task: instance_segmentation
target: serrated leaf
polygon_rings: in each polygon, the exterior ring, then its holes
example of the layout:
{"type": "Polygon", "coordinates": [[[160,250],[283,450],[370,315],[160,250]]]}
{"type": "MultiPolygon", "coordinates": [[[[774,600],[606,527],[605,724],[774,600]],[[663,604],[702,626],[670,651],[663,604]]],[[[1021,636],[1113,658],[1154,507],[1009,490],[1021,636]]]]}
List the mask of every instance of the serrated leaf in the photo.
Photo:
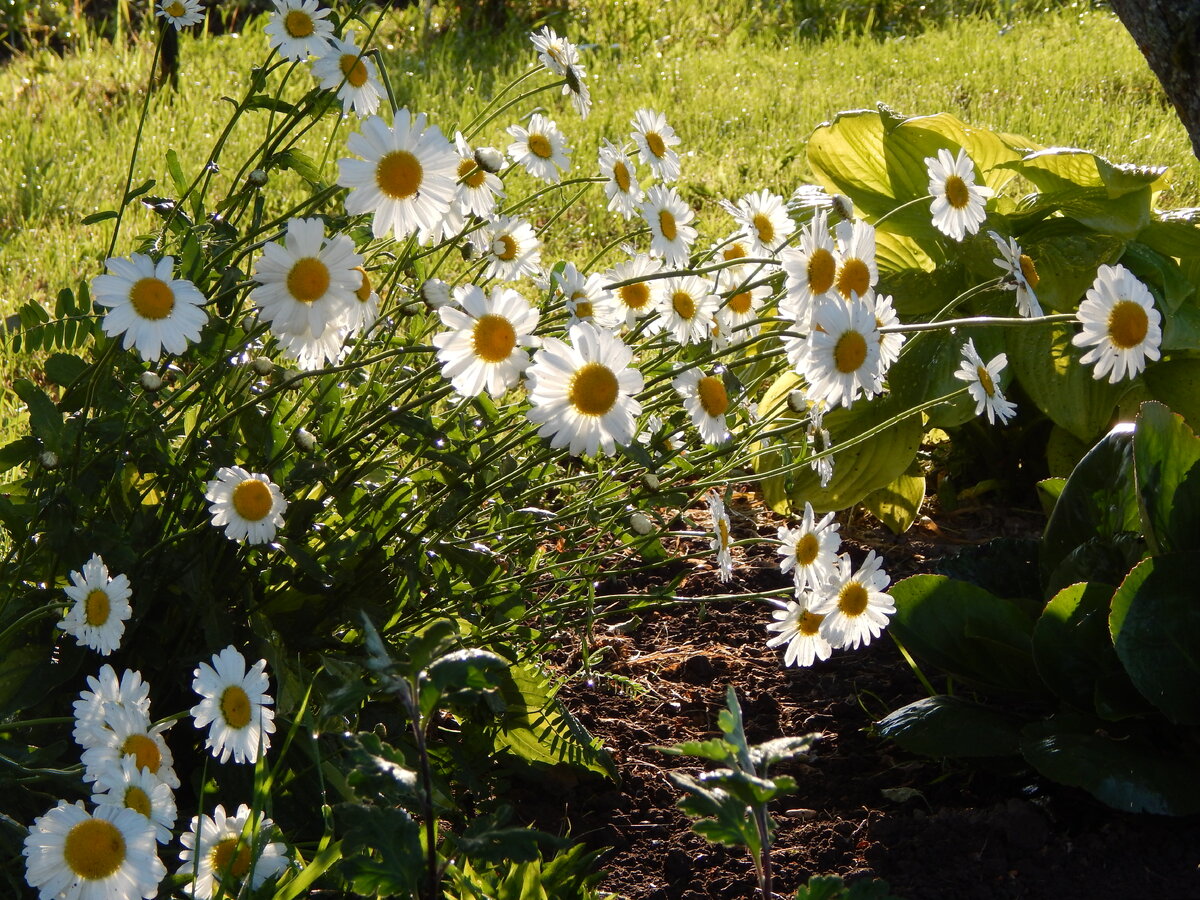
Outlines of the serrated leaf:
{"type": "Polygon", "coordinates": [[[1200,441],[1182,418],[1160,403],[1149,402],[1142,405],[1136,421],[1133,442],[1133,460],[1138,507],[1141,513],[1142,530],[1151,552],[1155,554],[1186,550],[1200,550],[1200,441]]]}
{"type": "Polygon", "coordinates": [[[937,757],[995,757],[1018,753],[1020,730],[1024,723],[1021,718],[1010,713],[957,698],[939,695],[922,699],[894,711],[876,724],[881,737],[892,740],[910,752],[937,757]]]}
{"type": "Polygon", "coordinates": [[[297,148],[291,148],[272,156],[268,162],[268,168],[291,169],[312,185],[316,186],[322,184],[320,169],[315,161],[307,154],[297,148]]]}
{"type": "Polygon", "coordinates": [[[404,809],[379,807],[355,803],[342,803],[335,808],[342,830],[344,857],[341,868],[349,877],[357,893],[371,896],[412,895],[424,874],[424,861],[418,824],[404,809]]]}
{"type": "Polygon", "coordinates": [[[680,756],[685,755],[705,759],[728,766],[735,765],[737,757],[737,748],[727,741],[720,739],[708,739],[710,740],[686,742],[671,746],[655,746],[654,749],[667,754],[680,756]]]}

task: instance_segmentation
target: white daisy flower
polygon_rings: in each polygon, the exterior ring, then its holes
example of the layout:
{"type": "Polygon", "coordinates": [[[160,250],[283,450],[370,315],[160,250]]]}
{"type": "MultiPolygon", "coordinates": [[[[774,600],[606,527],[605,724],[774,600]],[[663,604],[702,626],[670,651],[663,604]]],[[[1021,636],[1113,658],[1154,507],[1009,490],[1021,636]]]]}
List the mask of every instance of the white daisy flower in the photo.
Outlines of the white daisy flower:
{"type": "Polygon", "coordinates": [[[81,571],[72,571],[69,576],[71,584],[63,589],[74,604],[57,627],[74,636],[80,645],[88,647],[106,656],[118,648],[125,628],[125,622],[132,615],[129,600],[131,593],[128,577],[122,573],[110,579],[108,570],[99,555],[93,554],[81,571]]]}
{"type": "Polygon", "coordinates": [[[604,138],[599,153],[599,163],[600,173],[608,179],[603,187],[608,200],[607,209],[617,213],[627,220],[631,219],[644,198],[644,194],[639,184],[633,163],[624,151],[604,138]]]}
{"type": "Polygon", "coordinates": [[[85,750],[105,740],[104,732],[111,730],[105,723],[107,711],[114,708],[124,709],[140,716],[147,721],[150,713],[149,685],[142,680],[141,672],[125,669],[119,679],[111,665],[105,664],[95,676],[88,676],[86,681],[93,690],[81,692],[78,700],[73,703],[75,722],[72,738],[85,750]]]}
{"type": "Polygon", "coordinates": [[[564,37],[559,37],[552,27],[547,26],[529,36],[539,53],[539,59],[546,69],[566,79],[562,94],[571,94],[573,102],[581,117],[586,118],[590,109],[590,93],[584,81],[586,74],[584,67],[580,65],[578,48],[564,37]]]}
{"type": "Polygon", "coordinates": [[[856,299],[848,301],[826,296],[817,303],[813,316],[813,327],[808,336],[807,351],[802,372],[809,384],[809,399],[813,402],[833,406],[839,404],[849,408],[861,394],[869,399],[881,391],[880,336],[875,323],[874,311],[867,302],[856,299]]]}
{"type": "Polygon", "coordinates": [[[130,900],[155,897],[167,870],[157,856],[154,831],[149,820],[132,809],[104,806],[89,815],[81,800],[72,805],[63,800],[45,814],[35,819],[24,841],[23,854],[26,864],[26,881],[45,900],[64,898],[68,900],[130,900]]]}
{"type": "Polygon", "coordinates": [[[723,379],[718,374],[706,375],[698,368],[692,366],[673,379],[672,386],[683,400],[684,406],[705,443],[715,445],[728,441],[731,437],[726,421],[726,415],[731,404],[723,379]]]}
{"type": "Polygon", "coordinates": [[[733,577],[733,564],[731,549],[730,519],[719,490],[711,489],[706,497],[713,525],[714,537],[710,545],[716,556],[719,581],[723,583],[731,581],[733,577]]]}
{"type": "Polygon", "coordinates": [[[605,284],[611,292],[615,305],[614,314],[618,321],[623,320],[626,328],[632,328],[640,317],[646,316],[657,308],[662,291],[663,279],[636,280],[664,271],[661,263],[645,254],[639,254],[627,261],[616,265],[602,274],[605,284]],[[620,287],[610,287],[619,283],[620,287]]]}
{"type": "Polygon", "coordinates": [[[597,273],[584,276],[572,262],[566,262],[561,271],[552,272],[552,277],[557,289],[561,293],[570,316],[568,326],[591,320],[603,328],[612,329],[619,323],[616,317],[612,295],[605,287],[605,278],[597,273]]]}
{"type": "Polygon", "coordinates": [[[839,263],[833,239],[829,231],[827,213],[825,209],[818,209],[811,220],[802,228],[798,248],[789,247],[781,251],[779,259],[786,274],[786,296],[780,304],[780,313],[804,327],[808,325],[815,299],[831,292],[835,287],[839,263]]]}
{"type": "Polygon", "coordinates": [[[1001,257],[992,260],[1006,273],[1003,288],[1016,291],[1016,303],[1019,315],[1032,318],[1042,316],[1043,312],[1037,300],[1035,291],[1040,280],[1033,260],[1022,250],[1013,237],[1004,238],[995,231],[987,232],[998,247],[1001,257]]]}
{"type": "Polygon", "coordinates": [[[177,817],[177,808],[172,790],[147,769],[139,769],[133,756],[125,756],[118,760],[107,760],[98,768],[93,786],[92,802],[98,806],[103,805],[132,809],[144,816],[153,825],[157,843],[169,843],[172,838],[172,830],[177,817]]]}
{"type": "MultiPolygon", "coordinates": [[[[829,430],[823,427],[823,417],[825,413],[825,405],[818,403],[811,406],[809,410],[809,421],[806,427],[806,438],[811,451],[810,455],[815,456],[828,450],[834,445],[829,430]]],[[[834,465],[833,454],[810,460],[809,466],[818,476],[821,488],[826,488],[832,480],[834,465]]]]}
{"type": "Polygon", "coordinates": [[[690,223],[695,219],[694,211],[678,194],[675,188],[655,185],[648,189],[646,199],[639,208],[639,212],[650,228],[651,238],[650,255],[664,259],[668,266],[683,267],[687,265],[691,247],[697,236],[697,231],[690,223]]]}
{"type": "Polygon", "coordinates": [[[975,185],[975,165],[962,147],[953,158],[948,149],[938,149],[937,157],[925,157],[929,182],[928,190],[933,199],[931,206],[934,227],[956,241],[962,241],[967,234],[975,234],[986,218],[986,199],[994,194],[987,185],[975,185]]]}
{"type": "Polygon", "coordinates": [[[759,316],[765,300],[772,293],[769,285],[750,286],[746,280],[753,276],[748,267],[733,267],[721,271],[718,276],[718,289],[725,299],[717,313],[717,325],[720,332],[730,343],[741,343],[758,335],[761,329],[759,316]]]}
{"type": "Polygon", "coordinates": [[[888,616],[896,612],[893,600],[884,590],[890,582],[890,578],[881,568],[881,560],[871,550],[856,574],[849,556],[843,553],[835,563],[835,574],[824,590],[811,606],[812,612],[826,616],[820,624],[821,635],[836,649],[853,649],[871,642],[888,623],[888,616]]]}
{"type": "Polygon", "coordinates": [[[437,334],[432,339],[442,366],[442,374],[462,397],[474,397],[486,389],[493,398],[498,398],[517,384],[530,361],[526,348],[536,346],[537,339],[532,336],[540,315],[521,294],[507,287],[494,287],[489,299],[478,286],[472,284],[456,290],[455,297],[462,309],[448,305],[437,310],[441,321],[452,330],[437,334]]]}
{"type": "Polygon", "coordinates": [[[540,269],[540,255],[542,243],[528,222],[514,217],[501,217],[492,220],[478,233],[483,244],[483,251],[489,262],[487,277],[512,282],[524,276],[536,276],[540,269]]]}
{"type": "Polygon", "coordinates": [[[767,647],[772,648],[786,644],[784,655],[784,666],[794,666],[811,667],[817,659],[825,660],[830,657],[833,647],[821,634],[820,626],[825,616],[813,612],[808,608],[813,596],[811,592],[806,592],[801,600],[785,602],[781,608],[772,611],[774,622],[767,624],[766,630],[777,633],[767,641],[767,647]]]}
{"type": "Polygon", "coordinates": [[[1000,375],[1006,364],[1006,354],[1001,353],[985,364],[975,348],[972,339],[962,346],[963,361],[960,367],[955,373],[955,378],[968,382],[968,393],[977,404],[975,414],[979,415],[986,411],[990,425],[998,418],[1004,425],[1015,414],[1016,404],[1004,398],[999,386],[1000,375]]]}
{"type": "Polygon", "coordinates": [[[83,778],[86,782],[95,781],[110,762],[120,763],[123,757],[131,757],[139,770],[147,770],[161,782],[173,789],[179,789],[180,782],[173,768],[173,756],[163,736],[173,723],[151,724],[146,716],[137,711],[118,707],[110,707],[105,710],[104,721],[105,728],[96,730],[92,735],[99,741],[83,751],[81,759],[85,767],[83,778]]]}
{"type": "Polygon", "coordinates": [[[459,159],[452,146],[437,126],[427,126],[424,112],[413,116],[406,108],[395,112],[393,128],[376,115],[362,121],[361,131],[349,135],[348,149],[362,159],[343,158],[338,160],[339,174],[338,184],[351,189],[345,200],[346,211],[351,215],[373,213],[372,229],[375,237],[383,237],[390,232],[399,240],[416,233],[424,243],[441,231],[443,217],[447,214],[455,197],[459,159]]]}
{"type": "Polygon", "coordinates": [[[694,275],[686,275],[666,279],[658,302],[656,330],[666,330],[681,346],[700,343],[709,337],[720,300],[713,292],[713,284],[705,278],[694,275]]]}
{"type": "Polygon", "coordinates": [[[270,747],[270,734],[275,732],[273,699],[266,693],[270,683],[265,673],[266,659],[261,659],[247,671],[245,658],[231,644],[212,657],[212,665],[201,662],[193,673],[192,689],[202,697],[202,701],[190,710],[196,728],[210,727],[205,745],[222,764],[232,756],[234,763],[255,763],[270,747]]]}
{"type": "Polygon", "coordinates": [[[210,900],[221,887],[223,897],[241,896],[240,886],[248,882],[250,891],[255,891],[268,880],[284,872],[289,866],[286,845],[268,840],[273,827],[272,819],[254,815],[249,806],[241,804],[233,816],[228,816],[222,805],[217,805],[211,817],[204,815],[193,817],[188,831],[181,836],[180,866],[176,874],[193,877],[193,881],[182,889],[197,900],[210,900]]]}
{"type": "Polygon", "coordinates": [[[721,205],[739,224],[743,233],[751,243],[751,253],[757,257],[771,256],[777,247],[794,232],[794,225],[789,217],[782,197],[765,190],[756,193],[747,194],[734,204],[722,200],[721,205]]]}
{"type": "Polygon", "coordinates": [[[103,330],[110,338],[124,334],[122,345],[124,349],[136,348],[144,361],[157,361],[162,351],[177,355],[184,353],[188,343],[198,341],[207,316],[201,306],[207,301],[191,281],[173,278],[174,258],[164,256],[157,264],[148,256],[135,252],[128,258],[109,258],[105,263],[108,273],[92,278],[91,291],[95,302],[110,309],[103,319],[103,330]]]}
{"type": "Polygon", "coordinates": [[[848,221],[839,222],[836,229],[838,248],[838,262],[834,283],[835,291],[848,301],[853,295],[863,299],[878,282],[878,272],[875,256],[876,241],[874,227],[860,219],[852,223],[848,221]]]}
{"type": "Polygon", "coordinates": [[[336,97],[343,102],[343,112],[348,113],[352,108],[357,116],[363,117],[375,114],[384,93],[372,60],[363,55],[363,50],[355,43],[353,30],[348,30],[343,40],[331,35],[327,47],[312,63],[312,73],[320,82],[321,88],[337,91],[336,97]]]}
{"type": "Polygon", "coordinates": [[[640,157],[649,165],[655,176],[665,183],[675,182],[680,174],[680,164],[678,154],[671,148],[682,142],[663,114],[645,108],[637,110],[632,121],[634,128],[632,137],[637,146],[640,157]]]}
{"type": "Polygon", "coordinates": [[[778,534],[780,545],[777,552],[781,556],[780,571],[784,573],[792,571],[796,597],[800,598],[805,591],[818,591],[834,574],[834,565],[840,545],[839,524],[833,521],[834,514],[830,511],[818,523],[811,504],[806,501],[801,523],[797,528],[779,527],[778,534]]]}
{"type": "Polygon", "coordinates": [[[283,525],[283,515],[288,505],[278,487],[264,474],[250,473],[238,466],[218,468],[215,480],[208,482],[205,498],[210,501],[210,511],[214,527],[224,527],[228,539],[236,541],[248,540],[252,544],[269,543],[274,540],[277,529],[283,525]]]}
{"type": "Polygon", "coordinates": [[[326,19],[332,10],[320,7],[316,0],[274,0],[275,9],[265,29],[270,49],[277,49],[284,59],[302,61],[310,55],[319,57],[325,52],[333,36],[333,24],[326,19]]]}
{"type": "MultiPolygon", "coordinates": [[[[906,338],[903,333],[880,333],[879,337],[880,345],[880,378],[882,379],[891,365],[899,359],[900,353],[906,338]]],[[[878,329],[899,324],[899,318],[894,308],[891,295],[876,295],[869,302],[873,302],[876,325],[878,329]]]]}
{"type": "Polygon", "coordinates": [[[156,16],[163,18],[178,30],[200,23],[205,17],[199,0],[159,0],[156,9],[156,16]]]}
{"type": "Polygon", "coordinates": [[[526,414],[530,421],[539,426],[538,436],[549,438],[553,448],[566,447],[572,456],[595,455],[598,449],[610,456],[614,454],[616,445],[626,446],[634,440],[636,420],[643,408],[635,396],[643,387],[642,374],[632,366],[632,352],[619,338],[591,323],[583,323],[569,328],[570,345],[554,338],[545,338],[527,373],[530,400],[533,406],[526,414]]]}
{"type": "Polygon", "coordinates": [[[315,335],[307,327],[299,333],[278,332],[274,334],[276,342],[286,357],[296,361],[299,370],[310,371],[339,363],[348,348],[344,345],[349,332],[342,319],[337,321],[329,324],[320,335],[315,335]]]}
{"type": "Polygon", "coordinates": [[[566,139],[554,121],[536,112],[531,118],[528,129],[518,124],[508,126],[507,133],[516,139],[507,148],[508,155],[534,177],[551,184],[558,183],[561,178],[560,173],[570,168],[570,151],[566,144],[566,139]]]}
{"type": "Polygon", "coordinates": [[[262,319],[269,323],[275,335],[308,335],[319,339],[329,326],[337,327],[349,314],[356,302],[355,291],[361,286],[363,258],[354,251],[353,243],[347,235],[338,234],[326,241],[323,222],[318,218],[289,220],[284,243],[267,243],[255,266],[253,277],[259,284],[250,293],[250,298],[260,307],[262,319]]]}
{"type": "Polygon", "coordinates": [[[460,210],[483,219],[491,218],[495,211],[498,199],[506,196],[502,183],[498,176],[484,169],[476,160],[475,153],[461,133],[455,132],[455,150],[459,158],[455,198],[460,210]]]}
{"type": "Polygon", "coordinates": [[[715,242],[709,249],[709,258],[717,258],[724,262],[731,262],[739,259],[743,259],[751,255],[752,244],[749,238],[742,232],[737,232],[720,241],[715,242]]]}
{"type": "Polygon", "coordinates": [[[1114,383],[1126,377],[1133,378],[1145,368],[1146,360],[1160,359],[1161,317],[1154,305],[1154,298],[1148,289],[1126,267],[1101,265],[1096,278],[1076,312],[1084,331],[1072,337],[1072,343],[1079,347],[1091,347],[1079,360],[1085,365],[1095,363],[1093,375],[1097,380],[1109,374],[1109,382],[1114,383]]]}

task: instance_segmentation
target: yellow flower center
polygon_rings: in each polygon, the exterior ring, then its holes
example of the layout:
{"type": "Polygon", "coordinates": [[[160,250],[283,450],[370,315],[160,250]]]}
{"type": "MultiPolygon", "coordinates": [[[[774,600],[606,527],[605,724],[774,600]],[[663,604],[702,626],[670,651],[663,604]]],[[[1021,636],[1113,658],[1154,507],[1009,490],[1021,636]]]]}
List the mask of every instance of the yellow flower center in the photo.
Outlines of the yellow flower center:
{"type": "Polygon", "coordinates": [[[423,176],[423,167],[417,158],[409,151],[399,150],[384,155],[377,164],[376,175],[376,182],[381,192],[390,198],[400,200],[407,199],[416,195],[421,187],[423,176]]]}
{"type": "Polygon", "coordinates": [[[683,291],[676,291],[672,297],[672,306],[675,312],[682,318],[689,321],[695,314],[696,308],[695,303],[690,294],[683,291]]]}
{"type": "Polygon", "coordinates": [[[748,253],[747,248],[740,242],[734,242],[723,249],[723,259],[726,261],[747,257],[748,253]]]}
{"type": "Polygon", "coordinates": [[[764,244],[769,244],[775,240],[775,229],[769,217],[763,213],[757,213],[753,218],[753,224],[758,234],[759,241],[764,244]]]}
{"type": "Polygon", "coordinates": [[[816,559],[819,553],[820,547],[819,540],[815,534],[808,532],[803,535],[797,543],[796,548],[796,559],[798,565],[807,566],[811,565],[816,559]]]}
{"type": "Polygon", "coordinates": [[[838,371],[845,374],[857,371],[863,364],[867,356],[868,348],[866,340],[862,334],[851,329],[840,336],[836,344],[833,353],[834,364],[838,371]]]}
{"type": "Polygon", "coordinates": [[[339,66],[348,84],[355,88],[360,88],[368,81],[368,74],[365,64],[358,54],[351,53],[342,55],[339,60],[339,66]]]}
{"type": "Polygon", "coordinates": [[[870,288],[870,269],[863,260],[856,257],[852,257],[844,261],[836,276],[836,284],[839,292],[844,298],[849,299],[852,293],[862,298],[870,288]]]}
{"type": "Polygon", "coordinates": [[[631,186],[631,177],[628,169],[623,162],[617,161],[613,167],[613,177],[620,191],[624,193],[628,193],[631,186]]]}
{"type": "Polygon", "coordinates": [[[230,685],[222,692],[219,704],[221,714],[227,724],[233,729],[244,729],[251,721],[251,702],[245,690],[237,685],[230,685]]]}
{"type": "Polygon", "coordinates": [[[659,221],[661,233],[666,240],[671,241],[675,240],[677,235],[677,228],[675,218],[671,212],[662,209],[659,213],[659,221]]]}
{"type": "Polygon", "coordinates": [[[648,132],[643,136],[651,153],[655,156],[661,159],[666,155],[667,149],[664,141],[660,134],[656,132],[648,132]]]}
{"type": "Polygon", "coordinates": [[[650,300],[651,294],[649,285],[643,282],[623,286],[618,290],[622,301],[629,309],[639,310],[645,307],[650,300]]]}
{"type": "Polygon", "coordinates": [[[241,842],[235,837],[229,837],[218,842],[211,852],[210,860],[215,879],[220,881],[220,875],[229,874],[240,880],[248,874],[251,862],[250,855],[250,848],[241,842]]]}
{"type": "Polygon", "coordinates": [[[840,589],[838,596],[838,606],[842,613],[849,617],[858,617],[867,609],[869,601],[869,594],[862,584],[856,581],[851,581],[840,589]]]}
{"type": "Polygon", "coordinates": [[[178,0],[176,0],[165,7],[164,12],[168,15],[175,18],[181,17],[185,14],[186,10],[183,4],[178,0]]]}
{"type": "Polygon", "coordinates": [[[806,636],[812,636],[818,634],[820,625],[826,616],[822,614],[817,614],[806,610],[801,615],[798,624],[798,629],[800,633],[806,636]]]}
{"type": "Polygon", "coordinates": [[[304,38],[312,35],[314,31],[314,24],[310,15],[302,10],[295,9],[288,12],[284,19],[284,27],[290,37],[297,38],[304,38]]]}
{"type": "Polygon", "coordinates": [[[806,270],[810,292],[814,294],[824,294],[833,286],[836,273],[836,262],[831,252],[827,249],[822,247],[814,250],[810,256],[806,270]]]}
{"type": "Polygon", "coordinates": [[[361,284],[355,291],[355,295],[358,300],[363,303],[367,303],[370,299],[372,291],[372,284],[365,269],[361,266],[357,266],[353,268],[361,274],[361,284]]]}
{"type": "Polygon", "coordinates": [[[97,627],[103,625],[108,621],[111,611],[111,602],[109,596],[105,590],[97,588],[93,590],[84,599],[85,621],[90,626],[97,627]]]}
{"type": "Polygon", "coordinates": [[[538,157],[544,159],[552,158],[553,150],[550,140],[544,135],[540,133],[530,133],[528,139],[528,146],[531,152],[538,157]]]}
{"type": "Polygon", "coordinates": [[[161,320],[170,315],[175,304],[174,292],[167,283],[155,277],[141,278],[134,284],[130,293],[130,303],[141,318],[149,320],[161,320]]]}
{"type": "Polygon", "coordinates": [[[986,368],[982,366],[976,366],[978,380],[988,397],[995,397],[995,387],[994,382],[986,368]]]}
{"type": "Polygon", "coordinates": [[[752,295],[750,291],[745,291],[732,295],[728,301],[728,308],[736,314],[740,315],[744,315],[750,312],[752,301],[752,295]]]}
{"type": "Polygon", "coordinates": [[[153,774],[157,774],[162,763],[161,753],[155,741],[148,734],[140,733],[128,736],[122,744],[120,748],[122,756],[133,756],[137,769],[147,769],[153,774]]]}
{"type": "Polygon", "coordinates": [[[728,409],[728,395],[722,380],[715,376],[705,376],[697,381],[697,393],[702,409],[710,416],[715,417],[723,415],[728,409]]]}
{"type": "Polygon", "coordinates": [[[487,313],[478,319],[472,332],[473,348],[475,357],[489,363],[498,363],[508,359],[516,345],[516,336],[514,328],[508,320],[502,316],[487,313]]]}
{"type": "Polygon", "coordinates": [[[717,531],[721,550],[728,549],[730,541],[729,525],[725,517],[717,518],[717,531]]]}
{"type": "Polygon", "coordinates": [[[484,184],[486,178],[486,174],[482,168],[480,168],[474,160],[469,158],[460,160],[457,173],[458,178],[470,188],[475,189],[484,184]]]}
{"type": "Polygon", "coordinates": [[[593,304],[589,301],[575,299],[574,314],[578,319],[591,318],[594,316],[594,309],[593,304]]]}
{"type": "Polygon", "coordinates": [[[945,196],[950,205],[955,209],[962,209],[968,206],[970,199],[969,189],[964,180],[959,175],[949,175],[945,183],[945,196]]]}
{"type": "Polygon", "coordinates": [[[152,805],[149,797],[143,789],[135,785],[131,785],[126,788],[124,799],[124,807],[135,810],[147,818],[150,818],[152,814],[152,805]]]}
{"type": "Polygon", "coordinates": [[[612,409],[617,400],[619,388],[617,377],[606,365],[593,362],[586,364],[576,371],[571,381],[568,398],[572,406],[579,412],[585,415],[597,416],[604,415],[612,409]]]}
{"type": "Polygon", "coordinates": [[[518,243],[512,235],[506,234],[498,236],[497,241],[501,244],[503,249],[499,252],[493,251],[499,260],[506,261],[510,261],[516,258],[518,251],[518,243]]]}
{"type": "Polygon", "coordinates": [[[126,857],[126,845],[121,832],[110,822],[100,819],[90,818],[73,826],[66,836],[63,847],[63,857],[68,866],[77,877],[89,880],[105,879],[117,872],[126,857]]]}
{"type": "Polygon", "coordinates": [[[305,303],[311,303],[324,297],[330,285],[330,274],[327,266],[316,257],[303,257],[295,262],[287,276],[286,283],[289,292],[295,300],[305,303]]]}
{"type": "Polygon", "coordinates": [[[265,518],[270,512],[273,506],[273,498],[269,486],[263,481],[256,479],[247,479],[240,482],[233,490],[231,502],[234,509],[241,518],[248,521],[256,522],[265,518]]]}
{"type": "Polygon", "coordinates": [[[1031,288],[1036,289],[1040,280],[1033,259],[1026,254],[1021,254],[1019,258],[1019,265],[1022,273],[1025,279],[1031,288]]]}
{"type": "Polygon", "coordinates": [[[1110,339],[1117,348],[1125,350],[1138,346],[1143,342],[1148,332],[1149,320],[1145,309],[1139,304],[1130,300],[1120,300],[1113,306],[1108,319],[1108,330],[1110,339]]]}

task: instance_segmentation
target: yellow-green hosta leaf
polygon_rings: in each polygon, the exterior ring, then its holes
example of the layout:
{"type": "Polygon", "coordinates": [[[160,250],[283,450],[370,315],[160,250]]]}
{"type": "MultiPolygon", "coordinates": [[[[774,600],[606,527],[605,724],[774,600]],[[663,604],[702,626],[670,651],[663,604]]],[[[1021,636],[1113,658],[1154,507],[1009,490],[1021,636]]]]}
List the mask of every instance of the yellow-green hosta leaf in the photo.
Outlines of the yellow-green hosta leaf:
{"type": "Polygon", "coordinates": [[[1002,164],[1021,173],[1045,193],[1073,188],[1101,188],[1111,200],[1146,188],[1157,189],[1167,172],[1165,167],[1114,164],[1094,153],[1076,148],[1049,148],[1033,152],[1016,161],[1002,164]]]}
{"type": "Polygon", "coordinates": [[[876,110],[855,110],[838,113],[832,122],[823,123],[816,128],[807,142],[807,160],[816,181],[830,193],[843,193],[850,197],[858,208],[870,218],[875,218],[889,211],[897,205],[883,150],[884,126],[876,110]]]}
{"type": "Polygon", "coordinates": [[[863,505],[878,518],[889,530],[898,535],[905,533],[915,520],[925,496],[926,484],[925,476],[921,473],[919,465],[914,461],[906,471],[890,483],[867,495],[862,501],[863,505]]]}

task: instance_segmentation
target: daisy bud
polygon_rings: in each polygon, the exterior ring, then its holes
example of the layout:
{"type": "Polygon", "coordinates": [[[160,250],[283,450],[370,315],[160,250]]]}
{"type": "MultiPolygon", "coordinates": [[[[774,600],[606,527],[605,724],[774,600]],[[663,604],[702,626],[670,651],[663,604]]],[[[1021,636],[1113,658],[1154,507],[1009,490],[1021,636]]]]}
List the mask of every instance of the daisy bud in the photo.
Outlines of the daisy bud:
{"type": "Polygon", "coordinates": [[[449,285],[442,280],[434,278],[424,282],[420,289],[421,296],[430,309],[435,310],[449,303],[451,298],[449,285]]]}
{"type": "Polygon", "coordinates": [[[312,452],[316,445],[316,438],[312,433],[303,428],[297,428],[293,435],[293,439],[297,447],[304,452],[312,452]]]}
{"type": "Polygon", "coordinates": [[[646,515],[639,511],[634,511],[630,517],[630,524],[633,531],[639,535],[649,535],[653,530],[653,523],[646,515]]]}
{"type": "Polygon", "coordinates": [[[466,262],[479,257],[479,250],[471,241],[466,241],[461,245],[460,250],[461,256],[466,262]]]}
{"type": "Polygon", "coordinates": [[[251,367],[260,375],[265,376],[271,374],[275,368],[274,364],[269,358],[263,357],[256,357],[251,362],[251,367]]]}
{"type": "Polygon", "coordinates": [[[642,481],[646,488],[652,491],[656,491],[660,488],[661,482],[658,476],[651,472],[645,472],[642,477],[642,481]]]}
{"type": "Polygon", "coordinates": [[[486,172],[493,174],[497,173],[503,168],[505,160],[504,156],[498,149],[490,147],[480,147],[475,150],[474,157],[476,163],[486,172]]]}
{"type": "Polygon", "coordinates": [[[152,371],[146,371],[141,374],[139,381],[141,386],[145,391],[153,393],[161,389],[163,385],[163,380],[158,374],[152,371]]]}
{"type": "Polygon", "coordinates": [[[266,185],[268,181],[268,175],[263,169],[257,168],[248,173],[248,181],[251,186],[260,188],[266,185]]]}
{"type": "Polygon", "coordinates": [[[836,216],[844,220],[853,220],[853,205],[851,200],[843,194],[832,194],[831,207],[836,216]]]}
{"type": "Polygon", "coordinates": [[[802,413],[806,411],[808,406],[806,394],[803,390],[797,389],[789,393],[787,402],[789,409],[797,413],[802,413]]]}
{"type": "Polygon", "coordinates": [[[48,470],[53,470],[58,466],[59,462],[58,456],[54,451],[46,450],[39,455],[38,460],[42,467],[48,470]]]}
{"type": "Polygon", "coordinates": [[[242,319],[240,326],[243,331],[248,334],[252,332],[258,327],[259,323],[257,318],[254,314],[249,314],[242,319]]]}

